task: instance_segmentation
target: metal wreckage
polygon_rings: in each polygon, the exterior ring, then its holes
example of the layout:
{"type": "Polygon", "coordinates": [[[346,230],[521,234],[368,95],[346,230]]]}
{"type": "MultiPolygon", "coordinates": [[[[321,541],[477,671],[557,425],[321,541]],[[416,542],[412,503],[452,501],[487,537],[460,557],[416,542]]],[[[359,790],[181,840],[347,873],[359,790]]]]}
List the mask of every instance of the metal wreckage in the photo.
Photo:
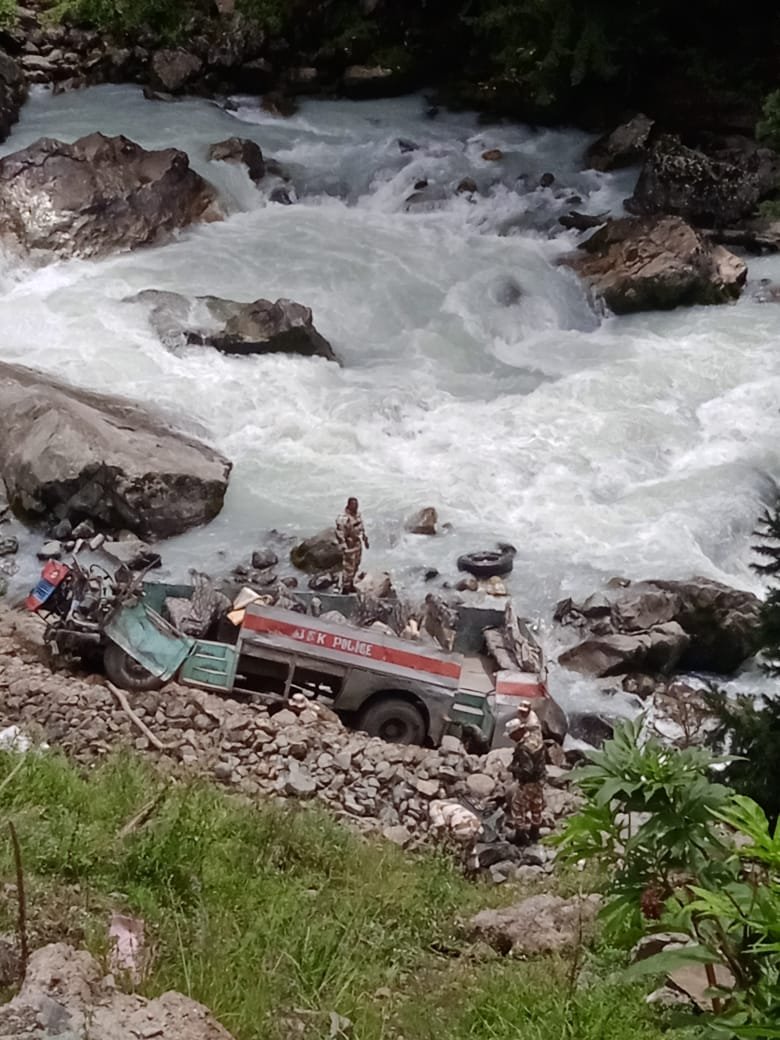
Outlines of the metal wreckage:
{"type": "Polygon", "coordinates": [[[525,698],[533,703],[535,712],[552,732],[566,729],[563,712],[549,694],[543,653],[527,623],[516,616],[510,601],[503,610],[485,606],[450,607],[428,595],[420,623],[399,611],[399,603],[367,602],[366,598],[282,590],[276,599],[244,587],[232,601],[215,589],[207,576],[193,572],[190,586],[147,581],[149,568],[133,574],[123,567],[114,574],[97,565],[83,566],[75,556],[70,563],[47,562],[25,605],[46,622],[46,640],[55,655],[100,658],[110,681],[129,692],[158,689],[170,680],[234,697],[264,701],[286,701],[296,694],[323,701],[351,725],[372,735],[403,744],[438,745],[447,733],[482,751],[508,744],[504,725],[525,698]]]}

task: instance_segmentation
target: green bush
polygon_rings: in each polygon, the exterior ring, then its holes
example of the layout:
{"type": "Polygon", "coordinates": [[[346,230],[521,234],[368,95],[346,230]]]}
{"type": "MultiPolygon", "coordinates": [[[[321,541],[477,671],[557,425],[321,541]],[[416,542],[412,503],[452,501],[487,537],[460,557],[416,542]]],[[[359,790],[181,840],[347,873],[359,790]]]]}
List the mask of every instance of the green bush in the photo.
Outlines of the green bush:
{"type": "Polygon", "coordinates": [[[0,0],[0,28],[10,28],[15,24],[17,17],[17,5],[16,0],[0,0]]]}
{"type": "Polygon", "coordinates": [[[762,117],[756,125],[756,135],[757,139],[773,149],[780,150],[780,90],[775,90],[767,95],[762,106],[762,117]]]}
{"type": "Polygon", "coordinates": [[[772,828],[760,807],[748,797],[732,794],[709,777],[713,759],[704,751],[667,749],[653,740],[641,741],[641,721],[620,727],[613,738],[576,775],[587,801],[582,812],[570,820],[557,843],[562,860],[591,859],[603,870],[606,893],[605,921],[632,941],[638,931],[670,930],[687,934],[692,945],[642,961],[629,976],[653,975],[689,964],[706,965],[715,986],[714,965],[728,967],[735,980],[733,989],[716,989],[707,1034],[715,1040],[749,1037],[762,1040],[780,1036],[780,825],[772,828]]]}

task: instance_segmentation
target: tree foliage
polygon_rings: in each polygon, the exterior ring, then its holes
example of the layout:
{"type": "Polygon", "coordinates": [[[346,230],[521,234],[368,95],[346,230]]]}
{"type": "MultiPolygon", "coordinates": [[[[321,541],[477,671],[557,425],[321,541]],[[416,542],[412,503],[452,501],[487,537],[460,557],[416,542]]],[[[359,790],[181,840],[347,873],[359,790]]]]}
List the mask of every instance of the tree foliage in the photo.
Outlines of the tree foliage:
{"type": "MultiPolygon", "coordinates": [[[[780,574],[780,510],[776,507],[773,511],[766,510],[760,519],[755,533],[760,539],[759,543],[753,546],[753,550],[761,557],[762,562],[753,564],[753,569],[759,574],[770,579],[777,579],[780,574]]],[[[761,609],[761,633],[760,637],[765,667],[770,675],[780,675],[780,588],[776,585],[769,590],[761,609]]],[[[778,116],[780,116],[780,92],[778,92],[778,116]]]]}
{"type": "Polygon", "coordinates": [[[755,698],[747,696],[730,699],[721,691],[715,691],[706,698],[719,723],[707,741],[713,749],[719,752],[727,750],[732,757],[722,776],[728,784],[742,794],[750,797],[758,803],[773,823],[780,819],[780,785],[777,780],[780,767],[780,702],[770,699],[758,705],[755,698]]]}

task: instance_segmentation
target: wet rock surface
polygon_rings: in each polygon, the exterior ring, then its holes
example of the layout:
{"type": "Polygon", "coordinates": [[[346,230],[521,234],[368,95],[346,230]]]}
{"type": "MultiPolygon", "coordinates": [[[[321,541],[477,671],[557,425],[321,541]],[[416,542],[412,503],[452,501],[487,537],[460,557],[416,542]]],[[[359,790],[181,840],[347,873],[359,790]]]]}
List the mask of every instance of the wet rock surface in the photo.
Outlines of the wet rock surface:
{"type": "Polygon", "coordinates": [[[19,65],[4,52],[0,49],[0,141],[5,140],[19,116],[19,111],[27,96],[27,86],[25,78],[19,65]]]}
{"type": "Polygon", "coordinates": [[[47,256],[72,257],[97,257],[118,249],[129,249],[159,241],[175,230],[203,220],[217,219],[220,215],[214,190],[190,166],[185,152],[172,148],[150,152],[123,136],[109,137],[95,132],[68,144],[47,137],[0,160],[0,224],[6,244],[26,252],[47,256]]]}
{"type": "Polygon", "coordinates": [[[150,305],[150,321],[162,342],[172,348],[187,346],[210,346],[225,354],[242,356],[259,354],[282,353],[307,357],[319,357],[338,362],[338,358],[328,341],[315,328],[311,309],[286,298],[273,301],[261,299],[246,303],[209,296],[189,298],[177,293],[149,289],[130,297],[127,301],[150,305]]]}
{"type": "Polygon", "coordinates": [[[777,180],[779,159],[767,149],[758,149],[750,143],[743,149],[728,148],[711,154],[683,145],[678,137],[671,135],[661,135],[651,149],[644,164],[632,197],[626,203],[626,209],[638,215],[674,214],[698,226],[724,227],[750,215],[762,197],[772,190],[777,180]]]}
{"type": "Polygon", "coordinates": [[[4,416],[0,434],[0,471],[12,509],[24,518],[56,522],[65,518],[75,524],[88,517],[103,528],[134,530],[143,536],[166,537],[207,522],[220,513],[232,464],[216,451],[197,440],[177,432],[162,417],[124,400],[79,390],[23,367],[0,364],[0,410],[4,416]]]}
{"type": "Polygon", "coordinates": [[[563,262],[575,270],[589,285],[592,291],[616,314],[657,309],[669,309],[683,305],[724,303],[739,297],[747,276],[747,265],[721,245],[712,245],[679,217],[611,219],[580,246],[581,252],[566,257],[563,262]]]}
{"type": "Polygon", "coordinates": [[[720,674],[731,674],[758,649],[760,618],[760,600],[752,593],[735,589],[704,578],[694,578],[687,581],[649,581],[630,583],[595,594],[579,605],[567,600],[558,604],[555,616],[557,621],[589,632],[589,638],[561,656],[561,664],[595,675],[611,675],[629,672],[705,671],[720,674]]]}
{"type": "Polygon", "coordinates": [[[608,134],[602,136],[588,148],[585,156],[586,162],[591,168],[601,171],[609,171],[632,165],[641,161],[646,154],[654,126],[654,120],[640,113],[608,134]]]}
{"type": "Polygon", "coordinates": [[[255,142],[246,138],[232,137],[225,140],[211,145],[208,152],[208,159],[214,161],[225,161],[244,165],[251,180],[256,183],[262,180],[266,173],[266,166],[260,146],[255,142]]]}

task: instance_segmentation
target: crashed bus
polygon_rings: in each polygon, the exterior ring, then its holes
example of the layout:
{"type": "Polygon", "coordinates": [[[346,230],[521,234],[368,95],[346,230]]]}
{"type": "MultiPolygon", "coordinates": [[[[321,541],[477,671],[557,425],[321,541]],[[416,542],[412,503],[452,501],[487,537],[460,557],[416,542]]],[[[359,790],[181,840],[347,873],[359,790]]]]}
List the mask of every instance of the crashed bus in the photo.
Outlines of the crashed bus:
{"type": "MultiPolygon", "coordinates": [[[[510,603],[504,611],[473,606],[460,608],[452,652],[372,628],[305,614],[306,597],[301,594],[295,611],[254,600],[227,615],[235,621],[214,640],[189,635],[172,619],[182,617],[178,608],[193,596],[193,587],[147,582],[110,600],[82,634],[78,629],[79,609],[75,594],[65,593],[73,579],[65,565],[57,565],[41,581],[27,599],[28,608],[42,615],[59,639],[85,638],[101,649],[106,673],[117,685],[130,691],[157,689],[170,681],[235,697],[284,702],[296,693],[325,702],[349,725],[381,738],[403,744],[438,745],[445,734],[479,733],[483,748],[505,744],[503,723],[516,709],[519,698],[532,699],[538,715],[556,732],[565,725],[560,707],[549,696],[541,649],[527,626],[515,616],[510,603]]],[[[349,609],[350,597],[332,597],[342,610],[349,609]]],[[[106,599],[103,592],[91,596],[96,604],[106,599]]]]}

